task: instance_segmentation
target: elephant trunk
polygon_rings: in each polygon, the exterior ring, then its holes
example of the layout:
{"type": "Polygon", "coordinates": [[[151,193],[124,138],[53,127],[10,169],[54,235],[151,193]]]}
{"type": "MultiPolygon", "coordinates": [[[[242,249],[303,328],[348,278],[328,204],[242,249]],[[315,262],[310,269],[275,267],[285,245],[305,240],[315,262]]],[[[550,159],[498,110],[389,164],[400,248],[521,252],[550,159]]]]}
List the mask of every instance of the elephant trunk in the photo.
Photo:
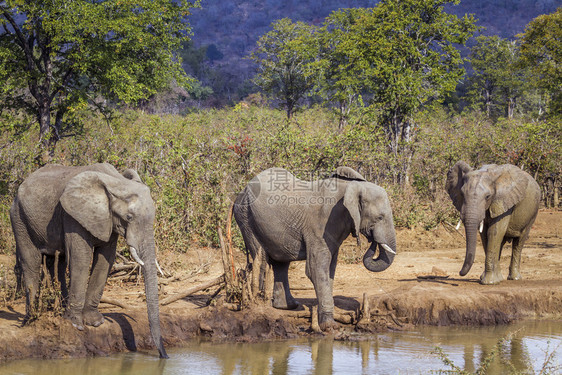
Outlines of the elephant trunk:
{"type": "Polygon", "coordinates": [[[479,223],[480,221],[476,218],[470,218],[465,221],[466,247],[466,251],[465,260],[462,268],[459,273],[461,276],[465,276],[470,270],[473,264],[475,257],[477,237],[479,223]]]}
{"type": "Polygon", "coordinates": [[[160,358],[169,358],[164,347],[161,332],[159,314],[158,287],[157,270],[155,254],[155,247],[153,241],[152,244],[147,246],[140,254],[144,254],[143,261],[144,265],[142,268],[145,286],[145,290],[149,325],[150,330],[153,341],[159,352],[160,358]]]}
{"type": "Polygon", "coordinates": [[[383,271],[389,267],[392,263],[394,259],[396,252],[396,243],[394,239],[388,243],[379,243],[375,241],[372,242],[371,245],[364,255],[363,262],[364,266],[371,272],[379,272],[383,271]],[[377,258],[373,259],[377,245],[379,248],[379,254],[377,258]]]}

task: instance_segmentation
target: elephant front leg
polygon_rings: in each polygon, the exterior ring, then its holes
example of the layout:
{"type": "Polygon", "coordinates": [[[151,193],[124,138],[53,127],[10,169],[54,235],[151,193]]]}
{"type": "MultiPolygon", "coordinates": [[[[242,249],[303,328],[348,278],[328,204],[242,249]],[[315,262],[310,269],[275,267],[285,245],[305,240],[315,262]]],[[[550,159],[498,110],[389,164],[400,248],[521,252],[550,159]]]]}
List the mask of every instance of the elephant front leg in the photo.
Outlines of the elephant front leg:
{"type": "Polygon", "coordinates": [[[333,281],[333,277],[330,276],[331,253],[327,250],[320,253],[313,254],[309,251],[307,254],[306,267],[306,274],[313,283],[318,301],[318,319],[320,328],[324,331],[328,331],[337,328],[338,326],[334,319],[333,281]]]}
{"type": "Polygon", "coordinates": [[[68,252],[70,279],[69,296],[67,308],[64,317],[70,320],[73,326],[79,330],[84,330],[82,312],[84,307],[86,291],[92,254],[88,244],[77,234],[74,233],[66,236],[67,246],[69,246],[68,252]],[[89,249],[86,251],[77,251],[76,248],[83,248],[85,247],[89,249]]]}
{"type": "Polygon", "coordinates": [[[485,252],[485,269],[480,278],[481,285],[482,284],[488,285],[500,283],[503,279],[501,272],[499,259],[504,242],[504,237],[507,227],[508,221],[504,218],[488,228],[485,234],[486,239],[483,243],[485,252]]]}
{"type": "Polygon", "coordinates": [[[99,312],[98,307],[100,302],[110,269],[115,259],[116,251],[117,235],[114,234],[109,243],[98,248],[94,251],[92,269],[85,298],[85,302],[82,315],[84,324],[95,327],[101,325],[104,321],[103,315],[99,312]]]}

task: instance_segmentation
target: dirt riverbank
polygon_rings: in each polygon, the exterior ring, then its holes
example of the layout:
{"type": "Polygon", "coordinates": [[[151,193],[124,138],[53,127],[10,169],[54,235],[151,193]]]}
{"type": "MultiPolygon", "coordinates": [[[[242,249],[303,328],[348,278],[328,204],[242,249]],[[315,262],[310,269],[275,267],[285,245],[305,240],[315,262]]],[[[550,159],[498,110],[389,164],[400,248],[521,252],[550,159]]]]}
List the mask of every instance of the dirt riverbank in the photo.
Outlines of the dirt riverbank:
{"type": "MultiPolygon", "coordinates": [[[[341,249],[334,287],[336,314],[351,321],[332,334],[343,340],[355,338],[357,334],[388,329],[409,329],[420,324],[443,325],[459,324],[472,325],[509,323],[522,318],[547,318],[562,319],[562,211],[541,210],[523,252],[521,270],[523,281],[505,281],[498,285],[484,286],[477,282],[483,268],[484,254],[480,245],[474,265],[466,277],[457,276],[465,257],[463,232],[445,224],[431,231],[398,230],[398,254],[391,268],[377,275],[368,271],[360,263],[363,253],[350,238],[341,249]],[[356,322],[365,292],[369,297],[371,320],[356,322]]],[[[122,302],[125,308],[103,303],[100,308],[107,321],[99,327],[78,332],[65,320],[49,312],[31,324],[21,327],[24,310],[24,299],[5,302],[0,298],[0,360],[34,357],[44,358],[103,355],[118,351],[151,349],[142,283],[112,278],[106,287],[104,297],[122,302]]],[[[254,305],[241,311],[231,311],[223,305],[220,298],[213,306],[206,305],[217,286],[161,307],[161,318],[164,338],[166,346],[180,346],[184,341],[202,337],[218,340],[256,341],[315,334],[310,329],[309,307],[316,303],[314,291],[304,272],[304,261],[291,265],[290,278],[293,294],[304,307],[302,311],[281,311],[262,305],[254,305]]],[[[161,281],[161,299],[208,281],[222,274],[219,249],[195,248],[180,256],[161,249],[159,256],[160,263],[169,277],[161,281]]],[[[512,246],[506,244],[501,259],[502,272],[506,278],[512,246]]],[[[1,255],[0,265],[9,271],[13,266],[13,256],[1,255]]],[[[236,251],[236,264],[241,267],[246,260],[240,251],[236,251]]]]}

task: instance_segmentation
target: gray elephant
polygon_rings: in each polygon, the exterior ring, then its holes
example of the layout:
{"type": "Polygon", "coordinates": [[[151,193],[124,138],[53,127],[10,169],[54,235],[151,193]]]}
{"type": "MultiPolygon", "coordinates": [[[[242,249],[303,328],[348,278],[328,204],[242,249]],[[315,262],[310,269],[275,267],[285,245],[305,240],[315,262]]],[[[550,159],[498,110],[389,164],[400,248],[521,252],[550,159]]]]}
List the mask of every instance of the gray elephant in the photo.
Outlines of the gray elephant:
{"type": "MultiPolygon", "coordinates": [[[[70,278],[69,293],[65,316],[79,330],[84,330],[84,324],[96,327],[103,323],[104,319],[98,307],[108,275],[115,258],[118,235],[124,236],[135,260],[142,266],[151,336],[162,358],[168,358],[161,337],[158,300],[157,268],[153,225],[155,214],[155,208],[148,187],[142,183],[136,171],[130,169],[121,174],[110,164],[95,164],[90,166],[76,167],[49,165],[41,168],[30,175],[20,186],[10,211],[11,220],[16,243],[17,266],[21,271],[26,293],[26,318],[34,316],[36,300],[40,283],[42,256],[53,257],[56,251],[64,252],[63,258],[69,264],[70,278]]],[[[63,266],[59,268],[59,278],[64,289],[64,274],[66,266],[63,261],[63,266]]]]}
{"type": "Polygon", "coordinates": [[[508,279],[517,280],[521,279],[520,269],[521,251],[537,214],[541,197],[539,185],[528,173],[513,165],[484,165],[480,170],[473,170],[465,161],[458,161],[449,171],[447,176],[446,189],[460,215],[465,226],[466,238],[466,257],[459,275],[463,276],[468,273],[474,261],[477,236],[480,227],[481,238],[485,253],[485,269],[480,278],[481,284],[496,284],[503,280],[499,265],[499,260],[503,246],[507,242],[512,241],[512,254],[508,279]]]}
{"type": "Polygon", "coordinates": [[[396,239],[390,202],[384,189],[367,181],[359,173],[348,167],[339,167],[330,178],[311,181],[304,181],[296,178],[285,169],[272,168],[259,173],[237,197],[233,207],[235,219],[241,230],[246,247],[252,257],[262,256],[273,269],[273,306],[282,309],[293,309],[299,306],[289,290],[288,269],[291,261],[306,260],[306,274],[313,283],[318,301],[318,315],[320,328],[324,330],[336,327],[333,317],[334,304],[332,290],[339,247],[350,234],[358,238],[361,233],[372,243],[362,259],[367,270],[375,272],[383,271],[392,264],[396,251],[396,239]],[[378,246],[378,257],[372,259],[378,246]]]}

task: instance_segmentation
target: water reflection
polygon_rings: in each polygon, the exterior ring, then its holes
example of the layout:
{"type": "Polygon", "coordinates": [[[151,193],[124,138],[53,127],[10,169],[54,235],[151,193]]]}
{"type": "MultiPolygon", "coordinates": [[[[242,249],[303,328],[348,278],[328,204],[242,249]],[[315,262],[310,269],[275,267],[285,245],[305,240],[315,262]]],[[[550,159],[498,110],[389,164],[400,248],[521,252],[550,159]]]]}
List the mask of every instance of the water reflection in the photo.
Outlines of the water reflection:
{"type": "MultiPolygon", "coordinates": [[[[541,369],[546,353],[555,353],[557,359],[553,364],[559,363],[562,356],[562,322],[548,322],[540,321],[508,326],[480,328],[460,328],[428,327],[415,332],[404,332],[388,333],[370,336],[369,340],[354,342],[341,342],[328,339],[269,342],[256,344],[192,342],[183,348],[170,348],[170,360],[160,360],[156,353],[129,353],[103,358],[44,361],[36,360],[16,361],[0,365],[0,374],[177,374],[271,374],[275,375],[298,374],[416,374],[449,369],[441,359],[431,353],[436,346],[440,346],[456,366],[473,373],[487,356],[495,350],[498,340],[512,333],[511,339],[507,340],[502,355],[519,371],[527,370],[530,363],[535,373],[541,369]]],[[[509,367],[497,359],[491,364],[488,373],[493,374],[508,373],[509,367]]]]}

